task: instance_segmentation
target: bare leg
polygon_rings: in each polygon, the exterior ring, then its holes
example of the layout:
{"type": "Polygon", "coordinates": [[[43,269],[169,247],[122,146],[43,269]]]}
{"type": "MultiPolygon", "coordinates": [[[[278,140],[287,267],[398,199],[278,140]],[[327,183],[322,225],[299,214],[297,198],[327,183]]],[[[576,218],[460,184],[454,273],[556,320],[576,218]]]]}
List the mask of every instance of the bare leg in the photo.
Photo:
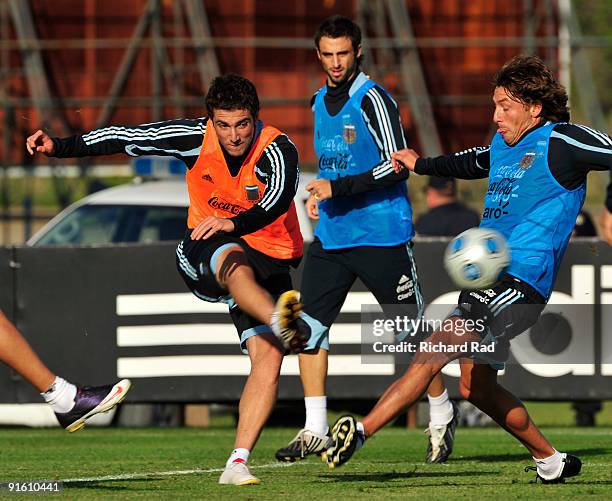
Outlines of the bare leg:
{"type": "Polygon", "coordinates": [[[278,342],[273,335],[264,333],[247,339],[247,346],[251,363],[251,370],[241,396],[239,407],[239,419],[235,444],[235,448],[241,448],[252,450],[273,408],[276,398],[278,382],[283,355],[278,342]]]}
{"type": "MultiPolygon", "coordinates": [[[[465,359],[461,366],[461,389],[462,395],[480,408],[494,419],[501,426],[514,436],[537,458],[549,457],[555,451],[531,420],[526,410],[520,401],[496,382],[496,371],[486,364],[474,364],[471,360],[465,359]]],[[[458,353],[419,353],[404,376],[395,382],[388,388],[374,408],[363,420],[364,430],[367,436],[370,436],[395,417],[406,405],[411,405],[420,397],[435,375],[450,361],[459,357],[458,353]]],[[[450,345],[476,340],[477,336],[472,333],[460,337],[436,331],[429,339],[433,344],[440,342],[450,345]]]]}
{"type": "Polygon", "coordinates": [[[554,449],[533,422],[521,401],[497,383],[497,372],[487,364],[476,364],[472,359],[461,359],[461,372],[460,389],[462,396],[487,414],[503,428],[520,441],[535,458],[544,458],[554,454],[554,449]]]}
{"type": "MultiPolygon", "coordinates": [[[[304,397],[318,396],[322,396],[326,394],[326,390],[325,386],[328,369],[328,351],[320,348],[312,352],[299,353],[299,357],[300,375],[304,391],[304,397]]],[[[439,396],[444,392],[445,388],[442,376],[438,373],[434,377],[426,392],[433,397],[439,396]]]]}
{"type": "Polygon", "coordinates": [[[434,377],[429,386],[427,390],[428,395],[432,397],[437,397],[441,395],[445,391],[445,387],[442,375],[439,373],[434,376],[434,377]]]}
{"type": "Polygon", "coordinates": [[[42,393],[48,390],[55,379],[55,375],[45,366],[27,342],[11,322],[10,322],[0,310],[0,360],[4,362],[17,372],[35,387],[38,391],[42,393]]]}
{"type": "Polygon", "coordinates": [[[426,390],[435,375],[444,365],[439,363],[435,364],[428,362],[412,364],[404,375],[389,386],[370,413],[363,420],[364,431],[367,437],[372,435],[392,420],[407,407],[416,403],[426,390]]]}
{"type": "Polygon", "coordinates": [[[222,286],[226,287],[240,308],[247,313],[266,325],[270,324],[270,319],[275,307],[273,299],[268,292],[257,283],[252,269],[243,250],[237,245],[229,248],[220,254],[215,271],[218,283],[222,286]]]}
{"type": "MultiPolygon", "coordinates": [[[[460,357],[460,353],[439,353],[419,352],[413,362],[403,376],[397,380],[386,390],[370,413],[363,420],[365,434],[369,437],[389,422],[407,407],[413,405],[424,393],[434,378],[445,365],[451,361],[460,357]]],[[[446,332],[436,331],[428,340],[433,344],[442,343],[446,345],[456,345],[471,341],[478,341],[481,339],[476,335],[471,333],[456,337],[452,332],[446,332]]]]}
{"type": "Polygon", "coordinates": [[[314,351],[299,354],[299,359],[300,375],[304,391],[304,397],[320,396],[324,396],[326,391],[325,386],[328,367],[328,351],[324,349],[320,348],[314,351]]]}

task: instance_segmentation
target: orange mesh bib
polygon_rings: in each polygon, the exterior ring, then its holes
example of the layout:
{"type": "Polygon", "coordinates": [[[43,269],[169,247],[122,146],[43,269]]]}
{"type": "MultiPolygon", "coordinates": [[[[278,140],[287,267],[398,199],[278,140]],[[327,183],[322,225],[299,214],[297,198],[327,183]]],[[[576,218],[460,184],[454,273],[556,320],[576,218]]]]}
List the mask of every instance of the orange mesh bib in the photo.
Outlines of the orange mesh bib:
{"type": "MultiPolygon", "coordinates": [[[[190,200],[188,216],[188,228],[193,229],[207,216],[230,218],[247,210],[259,202],[263,195],[266,185],[259,180],[255,173],[255,167],[264,150],[281,132],[274,127],[264,126],[236,178],[231,176],[213,126],[209,120],[204,137],[200,154],[194,166],[187,171],[186,178],[190,200]]],[[[270,224],[257,231],[242,237],[250,246],[271,257],[282,259],[289,259],[302,256],[303,241],[293,200],[288,211],[270,224]]]]}

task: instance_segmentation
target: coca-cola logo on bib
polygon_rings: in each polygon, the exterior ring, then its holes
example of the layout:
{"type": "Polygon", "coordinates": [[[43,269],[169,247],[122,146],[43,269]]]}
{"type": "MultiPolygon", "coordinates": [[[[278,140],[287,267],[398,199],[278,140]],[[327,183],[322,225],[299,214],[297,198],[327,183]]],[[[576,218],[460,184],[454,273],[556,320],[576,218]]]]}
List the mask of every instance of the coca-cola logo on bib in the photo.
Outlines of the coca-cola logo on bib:
{"type": "Polygon", "coordinates": [[[236,215],[242,213],[248,209],[219,198],[218,196],[214,196],[208,200],[208,205],[213,208],[227,212],[231,214],[236,215]]]}

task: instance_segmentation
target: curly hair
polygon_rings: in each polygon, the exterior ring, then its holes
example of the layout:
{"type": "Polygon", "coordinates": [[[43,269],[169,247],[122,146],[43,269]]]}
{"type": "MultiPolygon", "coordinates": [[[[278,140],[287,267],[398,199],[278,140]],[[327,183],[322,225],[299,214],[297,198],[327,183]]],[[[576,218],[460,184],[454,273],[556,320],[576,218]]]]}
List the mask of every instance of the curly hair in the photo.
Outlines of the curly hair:
{"type": "MultiPolygon", "coordinates": [[[[345,37],[350,38],[354,52],[357,54],[362,38],[360,27],[350,19],[344,16],[338,15],[334,15],[326,19],[320,24],[315,33],[314,38],[315,45],[318,50],[319,46],[319,43],[322,37],[336,38],[345,37]]],[[[357,61],[361,62],[362,56],[360,56],[357,61]]]]}
{"type": "Polygon", "coordinates": [[[249,111],[255,120],[257,119],[260,107],[257,91],[253,83],[247,79],[238,75],[230,74],[216,77],[212,80],[205,99],[205,105],[209,116],[213,118],[215,109],[230,110],[239,110],[244,109],[249,111]]]}
{"type": "Polygon", "coordinates": [[[568,96],[565,88],[556,80],[551,71],[539,57],[519,55],[507,62],[496,74],[493,81],[493,87],[504,87],[508,94],[520,102],[526,104],[540,103],[543,107],[539,117],[555,122],[566,122],[570,120],[570,112],[567,106],[568,96]]]}

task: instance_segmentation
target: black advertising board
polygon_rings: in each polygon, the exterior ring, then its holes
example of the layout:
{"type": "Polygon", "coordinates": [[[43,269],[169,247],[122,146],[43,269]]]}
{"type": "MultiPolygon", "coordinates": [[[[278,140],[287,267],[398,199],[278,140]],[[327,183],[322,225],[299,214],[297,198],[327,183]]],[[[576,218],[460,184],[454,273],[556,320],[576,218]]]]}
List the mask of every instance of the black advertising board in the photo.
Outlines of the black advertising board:
{"type": "MultiPolygon", "coordinates": [[[[189,293],[176,270],[174,245],[154,245],[78,248],[30,248],[0,249],[0,307],[14,312],[13,320],[48,366],[56,373],[81,384],[98,384],[119,377],[130,377],[135,383],[129,399],[135,402],[168,402],[233,401],[238,399],[249,369],[249,359],[239,350],[237,334],[229,321],[226,305],[202,302],[189,293]]],[[[514,357],[500,376],[500,382],[521,397],[528,399],[612,399],[612,360],[607,358],[612,351],[612,317],[608,310],[612,301],[612,249],[599,241],[571,242],[557,281],[553,300],[579,305],[581,316],[580,332],[570,331],[567,343],[568,349],[581,345],[580,357],[568,363],[563,353],[551,354],[543,364],[528,363],[514,357]]],[[[376,398],[405,368],[393,363],[364,364],[361,356],[360,305],[374,301],[358,281],[331,331],[328,395],[334,399],[376,398]]],[[[451,306],[457,295],[442,266],[445,241],[417,241],[414,248],[426,303],[437,301],[451,306]]],[[[16,379],[3,367],[0,371],[0,402],[40,402],[40,396],[24,382],[16,379]]],[[[298,375],[297,357],[291,356],[284,361],[279,394],[280,399],[301,399],[302,393],[298,375]]],[[[448,369],[451,393],[458,397],[457,380],[452,369],[448,369]]],[[[299,269],[294,282],[299,289],[299,269]]]]}
{"type": "MultiPolygon", "coordinates": [[[[13,315],[14,311],[14,300],[15,296],[14,289],[14,275],[12,265],[14,248],[6,247],[7,248],[0,247],[0,310],[10,321],[14,321],[13,315]]],[[[16,399],[16,374],[12,371],[4,364],[0,364],[0,402],[14,402],[16,399]]]]}

